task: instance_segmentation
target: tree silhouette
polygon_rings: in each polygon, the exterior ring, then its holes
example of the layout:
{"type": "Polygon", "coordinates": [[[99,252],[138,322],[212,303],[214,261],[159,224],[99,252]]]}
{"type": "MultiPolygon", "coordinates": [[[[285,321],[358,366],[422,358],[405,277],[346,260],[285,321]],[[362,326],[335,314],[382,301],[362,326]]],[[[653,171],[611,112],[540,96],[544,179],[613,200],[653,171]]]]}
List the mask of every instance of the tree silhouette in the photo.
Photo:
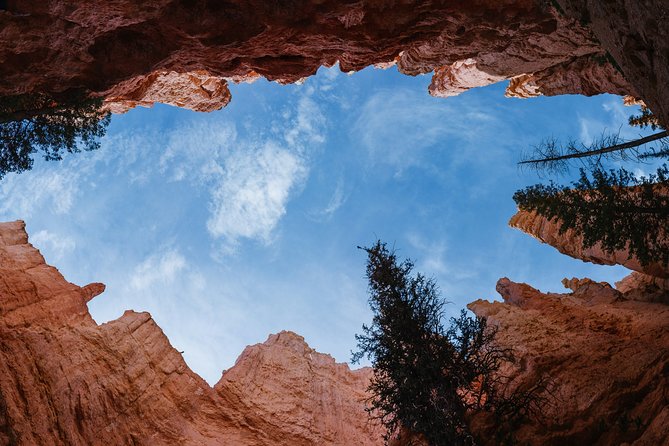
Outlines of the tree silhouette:
{"type": "Polygon", "coordinates": [[[528,165],[539,170],[546,170],[550,172],[562,172],[568,170],[570,161],[591,158],[587,164],[595,168],[600,166],[601,160],[605,157],[615,156],[623,160],[641,160],[653,158],[665,157],[669,148],[669,132],[664,130],[655,134],[633,140],[624,140],[617,134],[603,135],[592,143],[587,145],[571,140],[566,145],[562,145],[554,138],[544,140],[539,145],[534,147],[534,157],[520,161],[518,165],[528,165]],[[649,148],[646,152],[639,149],[653,142],[657,142],[659,149],[649,148]]]}
{"type": "Polygon", "coordinates": [[[388,250],[384,243],[378,241],[372,248],[363,248],[368,254],[366,274],[368,280],[369,302],[374,314],[371,326],[363,325],[363,334],[357,335],[358,349],[352,358],[355,363],[366,356],[373,362],[374,374],[368,389],[371,396],[368,411],[372,417],[378,418],[386,430],[385,438],[386,443],[407,433],[419,436],[431,446],[447,446],[472,445],[476,443],[466,421],[468,415],[477,411],[494,411],[500,420],[530,414],[538,405],[538,394],[546,388],[544,382],[523,392],[515,392],[508,396],[504,396],[508,379],[498,372],[503,364],[515,361],[511,351],[494,344],[496,330],[488,326],[485,318],[470,318],[463,310],[459,318],[452,318],[449,328],[442,324],[444,302],[440,297],[436,283],[419,273],[413,276],[413,264],[409,259],[399,263],[394,252],[388,250]]]}
{"type": "Polygon", "coordinates": [[[610,253],[628,248],[630,256],[635,256],[644,266],[656,260],[665,264],[669,263],[669,170],[665,164],[653,174],[639,178],[623,168],[612,170],[595,169],[591,172],[592,180],[585,170],[581,168],[579,180],[572,183],[572,187],[560,186],[552,183],[548,185],[538,184],[516,192],[513,197],[520,209],[533,211],[559,224],[559,234],[572,229],[583,236],[583,244],[586,249],[600,243],[604,251],[610,253]]]}
{"type": "Polygon", "coordinates": [[[657,119],[646,106],[641,105],[641,115],[631,116],[628,121],[630,125],[642,128],[649,127],[653,130],[660,129],[662,130],[652,135],[630,140],[621,137],[619,133],[605,133],[588,145],[570,139],[565,145],[555,138],[548,138],[533,147],[532,153],[519,162],[519,166],[528,166],[534,169],[551,173],[562,173],[568,170],[573,162],[580,162],[582,167],[593,169],[601,168],[603,160],[608,159],[628,161],[643,161],[652,158],[663,158],[669,156],[669,132],[662,127],[657,119]],[[655,143],[654,147],[649,145],[655,143]]]}
{"type": "Polygon", "coordinates": [[[110,120],[109,114],[100,110],[102,99],[89,98],[80,92],[67,98],[56,98],[42,94],[20,95],[0,98],[0,179],[10,172],[18,173],[31,169],[33,164],[33,155],[39,151],[46,160],[60,160],[65,152],[72,153],[99,149],[98,139],[104,135],[110,120]]]}

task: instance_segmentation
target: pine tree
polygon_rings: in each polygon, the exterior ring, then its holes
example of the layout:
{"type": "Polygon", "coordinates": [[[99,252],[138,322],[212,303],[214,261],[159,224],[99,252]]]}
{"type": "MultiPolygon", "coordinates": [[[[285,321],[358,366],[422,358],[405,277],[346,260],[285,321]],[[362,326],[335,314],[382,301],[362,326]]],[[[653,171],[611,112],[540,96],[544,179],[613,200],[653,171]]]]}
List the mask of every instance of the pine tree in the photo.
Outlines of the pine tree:
{"type": "Polygon", "coordinates": [[[604,251],[609,253],[626,249],[644,265],[658,261],[666,265],[669,261],[669,170],[665,164],[655,174],[639,178],[623,168],[612,170],[594,169],[591,173],[592,178],[581,168],[579,180],[572,183],[572,187],[538,184],[516,192],[513,197],[520,209],[533,211],[559,224],[559,233],[572,229],[583,236],[583,246],[587,248],[599,243],[604,251]]]}
{"type": "Polygon", "coordinates": [[[527,156],[517,164],[524,166],[528,166],[537,170],[553,173],[562,173],[569,170],[572,163],[577,162],[590,169],[601,169],[603,160],[632,161],[641,161],[653,158],[665,158],[669,156],[669,133],[659,122],[657,118],[646,106],[642,105],[640,115],[630,116],[628,125],[643,128],[650,127],[653,131],[658,129],[662,131],[644,137],[627,140],[614,133],[604,134],[589,144],[584,144],[571,139],[565,144],[561,144],[556,138],[547,138],[533,148],[531,155],[527,156]]]}
{"type": "Polygon", "coordinates": [[[500,421],[527,415],[538,407],[541,400],[537,395],[546,389],[546,382],[542,381],[528,390],[506,394],[507,378],[498,373],[502,364],[515,361],[511,350],[496,346],[494,342],[496,330],[488,326],[485,318],[470,318],[463,310],[459,318],[452,318],[449,327],[443,326],[444,304],[435,282],[419,273],[413,276],[413,264],[409,259],[399,263],[394,251],[389,251],[384,243],[378,241],[372,248],[363,248],[368,254],[366,273],[369,286],[369,302],[374,314],[371,326],[363,325],[363,334],[356,335],[359,351],[353,354],[354,363],[367,356],[373,364],[374,374],[368,389],[371,396],[368,412],[386,428],[385,444],[404,433],[419,436],[431,446],[448,446],[471,445],[476,443],[467,423],[467,416],[479,411],[495,412],[500,421]]]}
{"type": "Polygon", "coordinates": [[[79,92],[67,98],[54,98],[48,95],[36,94],[5,97],[0,99],[0,179],[10,172],[20,173],[32,168],[34,153],[41,152],[45,160],[61,160],[64,152],[75,153],[84,150],[89,151],[99,148],[99,138],[105,135],[110,119],[109,113],[101,111],[102,99],[89,98],[79,92]]]}

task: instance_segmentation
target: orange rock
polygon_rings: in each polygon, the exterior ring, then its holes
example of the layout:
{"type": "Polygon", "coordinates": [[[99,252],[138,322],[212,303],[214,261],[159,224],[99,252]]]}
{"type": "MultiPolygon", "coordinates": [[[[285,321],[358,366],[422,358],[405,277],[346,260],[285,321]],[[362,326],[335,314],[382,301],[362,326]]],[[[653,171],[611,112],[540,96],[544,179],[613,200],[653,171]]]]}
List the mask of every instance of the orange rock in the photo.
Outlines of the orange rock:
{"type": "Polygon", "coordinates": [[[508,221],[511,227],[517,228],[543,242],[552,246],[562,253],[587,262],[608,265],[622,265],[632,270],[663,279],[669,279],[669,265],[662,265],[658,263],[652,263],[648,265],[642,265],[635,257],[631,257],[627,250],[622,250],[611,253],[605,252],[598,243],[590,248],[583,247],[583,236],[572,230],[567,230],[563,234],[559,233],[559,223],[545,218],[534,212],[520,210],[508,221]]]}
{"type": "Polygon", "coordinates": [[[0,11],[0,95],[38,91],[54,93],[83,88],[106,98],[107,109],[116,112],[160,102],[207,112],[224,106],[230,99],[225,79],[234,81],[262,77],[283,83],[295,82],[314,74],[320,66],[333,66],[338,61],[343,72],[353,72],[369,66],[397,65],[399,71],[411,75],[436,71],[429,91],[436,96],[448,96],[472,87],[525,75],[524,82],[509,91],[516,96],[574,93],[593,94],[604,92],[636,94],[604,58],[605,50],[578,20],[563,16],[545,2],[530,0],[478,0],[469,2],[425,0],[402,2],[348,2],[303,0],[283,4],[256,0],[227,2],[224,6],[203,0],[188,1],[72,0],[9,0],[6,11],[0,11]],[[604,61],[599,65],[579,63],[594,58],[604,61]]]}
{"type": "MultiPolygon", "coordinates": [[[[501,279],[497,286],[505,302],[490,302],[479,300],[467,305],[476,315],[488,317],[489,322],[499,327],[497,342],[503,346],[512,348],[517,358],[517,367],[509,372],[514,387],[533,384],[542,376],[551,378],[553,395],[545,407],[545,418],[540,422],[525,423],[514,432],[516,444],[547,445],[659,445],[669,444],[669,426],[667,422],[667,398],[669,388],[669,305],[627,300],[627,295],[604,283],[597,283],[587,279],[564,280],[574,292],[568,294],[543,293],[527,285],[501,279]]],[[[485,418],[474,419],[474,428],[487,439],[484,444],[496,444],[490,436],[486,437],[485,418]]]]}
{"type": "Polygon", "coordinates": [[[381,445],[379,429],[367,421],[364,399],[371,369],[353,370],[309,348],[301,337],[289,332],[271,336],[266,343],[247,348],[233,368],[225,372],[220,382],[212,388],[189,368],[148,313],[125,312],[119,319],[98,326],[90,315],[85,303],[105,289],[103,284],[91,284],[82,288],[67,282],[55,268],[46,265],[40,253],[29,244],[23,222],[0,223],[0,445],[222,445],[381,445]]]}
{"type": "Polygon", "coordinates": [[[124,113],[137,106],[150,107],[155,103],[161,103],[201,112],[210,112],[220,109],[229,103],[231,96],[225,80],[219,77],[213,76],[204,71],[197,71],[185,73],[167,72],[158,71],[146,76],[139,76],[116,85],[110,90],[105,92],[104,109],[114,113],[124,113]]]}

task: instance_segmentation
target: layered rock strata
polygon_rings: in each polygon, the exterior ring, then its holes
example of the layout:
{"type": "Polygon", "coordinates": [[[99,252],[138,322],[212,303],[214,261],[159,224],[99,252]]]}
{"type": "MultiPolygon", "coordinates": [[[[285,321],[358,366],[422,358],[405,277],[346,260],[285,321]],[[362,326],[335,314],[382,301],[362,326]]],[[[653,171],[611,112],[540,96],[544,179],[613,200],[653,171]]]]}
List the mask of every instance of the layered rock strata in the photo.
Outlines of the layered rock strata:
{"type": "Polygon", "coordinates": [[[233,445],[380,445],[378,428],[367,420],[363,399],[371,369],[355,370],[309,348],[301,337],[289,332],[271,336],[265,343],[249,347],[213,388],[191,371],[148,313],[126,311],[119,319],[99,325],[90,316],[86,303],[105,289],[103,284],[91,284],[82,288],[67,282],[56,268],[45,264],[43,257],[28,241],[23,222],[0,223],[0,445],[233,445]]]}
{"type": "Polygon", "coordinates": [[[538,0],[468,1],[411,0],[406,2],[306,0],[271,2],[262,1],[156,0],[147,1],[9,0],[0,17],[0,96],[38,91],[54,93],[83,88],[107,98],[112,110],[121,111],[132,105],[149,105],[156,101],[201,110],[211,110],[227,104],[226,80],[236,81],[261,76],[277,82],[294,82],[315,73],[320,66],[331,66],[338,62],[343,72],[355,71],[371,65],[395,64],[401,72],[412,75],[436,71],[429,92],[444,97],[470,87],[525,75],[509,93],[517,95],[612,92],[636,94],[606,58],[606,52],[579,20],[559,14],[550,3],[538,0]]]}
{"type": "Polygon", "coordinates": [[[561,14],[576,20],[591,29],[598,40],[615,61],[616,69],[633,84],[636,90],[665,126],[669,125],[669,27],[667,23],[669,16],[669,3],[665,0],[643,0],[632,2],[625,0],[556,0],[561,14]]]}
{"type": "Polygon", "coordinates": [[[502,278],[496,286],[505,302],[476,301],[470,304],[470,309],[499,327],[498,343],[513,348],[518,360],[518,367],[511,373],[517,386],[530,385],[545,376],[552,384],[552,395],[544,394],[548,399],[541,422],[525,424],[513,433],[517,444],[548,445],[669,445],[669,306],[658,303],[640,302],[632,289],[617,290],[605,283],[597,283],[590,280],[565,280],[565,285],[574,292],[566,294],[543,293],[527,285],[502,278]]]}

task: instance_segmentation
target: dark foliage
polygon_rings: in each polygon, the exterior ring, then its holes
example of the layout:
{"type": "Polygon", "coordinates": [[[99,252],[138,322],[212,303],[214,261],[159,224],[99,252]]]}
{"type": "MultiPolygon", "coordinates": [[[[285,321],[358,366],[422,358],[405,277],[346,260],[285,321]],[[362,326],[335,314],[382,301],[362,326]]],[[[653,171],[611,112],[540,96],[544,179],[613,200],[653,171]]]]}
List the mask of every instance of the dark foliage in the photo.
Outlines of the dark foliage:
{"type": "Polygon", "coordinates": [[[650,110],[647,106],[643,105],[641,107],[641,115],[631,115],[628,122],[630,126],[634,126],[642,128],[649,127],[653,130],[655,130],[658,128],[662,128],[657,118],[650,110]]]}
{"type": "Polygon", "coordinates": [[[82,94],[74,94],[68,98],[54,98],[50,96],[38,94],[30,94],[0,98],[0,179],[10,172],[19,173],[33,168],[33,154],[40,152],[46,160],[60,160],[65,152],[74,153],[84,150],[89,151],[99,148],[98,139],[104,135],[110,120],[109,114],[100,111],[101,99],[89,98],[82,94]]]}
{"type": "Polygon", "coordinates": [[[669,262],[669,170],[666,165],[657,170],[656,174],[645,177],[637,178],[630,172],[624,169],[606,171],[601,169],[592,170],[591,177],[581,168],[579,180],[572,183],[573,188],[552,184],[546,185],[538,184],[516,192],[513,197],[518,206],[524,210],[535,211],[542,216],[559,223],[560,234],[571,228],[583,235],[583,247],[590,247],[600,242],[603,250],[610,253],[627,248],[631,256],[636,256],[643,265],[657,260],[665,264],[669,262]]]}
{"type": "Polygon", "coordinates": [[[626,161],[643,161],[653,158],[666,158],[669,154],[669,133],[660,124],[657,118],[646,106],[642,105],[640,115],[634,115],[629,117],[629,125],[644,128],[649,127],[653,130],[662,130],[652,135],[630,140],[626,140],[620,137],[619,133],[604,133],[590,144],[584,144],[571,139],[564,145],[554,138],[546,139],[534,147],[530,154],[525,156],[519,163],[520,166],[527,166],[540,171],[545,171],[552,175],[567,172],[573,163],[578,163],[581,167],[592,170],[601,169],[603,160],[626,161]]]}
{"type": "Polygon", "coordinates": [[[583,168],[594,169],[601,169],[603,160],[628,161],[639,161],[651,158],[663,158],[669,151],[669,132],[664,130],[652,135],[633,140],[625,140],[617,134],[604,134],[592,143],[587,145],[571,140],[564,145],[554,138],[546,139],[533,148],[532,154],[518,163],[522,166],[528,166],[537,170],[555,174],[567,172],[574,162],[580,163],[583,168]]]}
{"type": "MultiPolygon", "coordinates": [[[[503,363],[513,361],[513,353],[492,343],[497,330],[487,326],[486,318],[470,318],[463,310],[459,318],[452,318],[450,326],[446,328],[442,323],[444,302],[441,298],[436,283],[419,273],[412,275],[413,264],[409,259],[399,263],[394,252],[388,250],[385,244],[378,241],[372,248],[364,248],[368,255],[366,274],[369,282],[369,303],[375,315],[371,326],[363,325],[363,334],[356,336],[359,351],[353,354],[354,363],[366,356],[372,361],[375,373],[368,389],[372,396],[368,410],[371,416],[378,418],[386,429],[386,443],[404,431],[419,434],[432,446],[445,446],[472,445],[476,442],[466,423],[467,415],[480,410],[498,411],[500,418],[514,418],[523,411],[530,411],[528,403],[520,399],[521,395],[514,393],[510,398],[503,395],[508,379],[498,373],[503,363]]],[[[528,393],[527,398],[533,404],[538,400],[528,393]]]]}

